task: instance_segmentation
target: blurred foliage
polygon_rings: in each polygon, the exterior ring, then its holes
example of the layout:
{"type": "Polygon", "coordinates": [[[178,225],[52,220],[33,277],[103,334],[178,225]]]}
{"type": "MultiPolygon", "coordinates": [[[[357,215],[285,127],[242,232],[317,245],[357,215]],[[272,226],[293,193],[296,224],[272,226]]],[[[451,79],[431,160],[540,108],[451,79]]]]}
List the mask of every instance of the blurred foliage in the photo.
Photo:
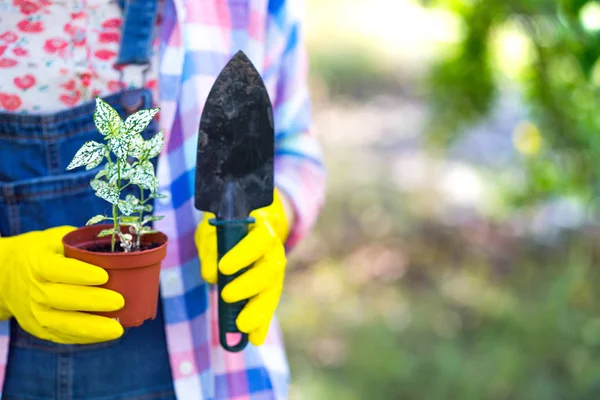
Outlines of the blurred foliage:
{"type": "MultiPolygon", "coordinates": [[[[506,188],[512,201],[501,218],[455,205],[431,182],[407,188],[399,184],[399,175],[443,177],[447,164],[438,164],[393,135],[399,131],[423,132],[423,127],[393,95],[407,90],[409,78],[399,68],[382,64],[368,47],[322,39],[311,51],[313,77],[321,80],[337,104],[319,103],[315,109],[326,123],[323,132],[328,174],[328,201],[315,230],[293,254],[278,315],[282,325],[292,371],[291,400],[447,400],[594,400],[600,398],[600,269],[599,226],[579,226],[575,231],[542,232],[536,207],[525,207],[556,196],[569,195],[590,198],[600,189],[599,168],[594,168],[596,159],[600,160],[599,66],[600,34],[582,26],[580,10],[598,2],[533,0],[419,0],[429,6],[450,10],[463,20],[462,41],[446,48],[431,70],[424,99],[432,110],[431,137],[438,148],[445,148],[496,109],[497,101],[517,84],[530,118],[515,125],[513,143],[522,156],[505,170],[483,171],[484,180],[506,188]],[[507,68],[498,52],[498,36],[517,31],[527,44],[518,68],[507,68]],[[359,104],[364,121],[349,118],[338,110],[342,101],[335,96],[351,96],[359,104]],[[391,101],[402,122],[372,110],[391,101]],[[367,98],[390,91],[392,95],[380,103],[367,98]],[[349,129],[348,124],[361,125],[358,130],[349,129]],[[515,173],[528,172],[515,180],[515,173]]],[[[424,98],[409,98],[420,109],[424,98]]]]}
{"type": "Polygon", "coordinates": [[[517,204],[529,204],[560,195],[577,195],[587,199],[597,196],[600,189],[600,170],[596,165],[600,155],[600,90],[599,83],[600,30],[596,27],[586,29],[582,21],[582,10],[591,5],[598,6],[598,2],[578,0],[430,0],[422,2],[430,6],[444,7],[460,16],[464,25],[464,34],[461,41],[432,68],[428,86],[432,112],[431,132],[435,144],[445,146],[464,133],[468,126],[479,121],[489,113],[506,83],[499,60],[494,53],[494,40],[503,29],[509,28],[517,31],[527,42],[530,51],[525,56],[524,65],[517,76],[528,113],[541,132],[542,145],[538,153],[527,155],[523,161],[527,171],[527,183],[519,188],[520,193],[514,193],[517,204]]]}
{"type": "Polygon", "coordinates": [[[283,326],[294,379],[291,399],[396,400],[501,400],[505,399],[528,400],[596,399],[600,397],[600,327],[598,286],[600,282],[600,270],[594,267],[600,259],[597,245],[598,231],[566,233],[556,245],[543,245],[515,235],[505,226],[474,217],[459,226],[448,226],[427,218],[417,217],[410,200],[391,187],[359,186],[351,192],[332,194],[318,229],[296,256],[286,279],[286,291],[278,314],[283,326]],[[372,229],[391,219],[395,222],[382,231],[372,229]],[[379,200],[373,201],[364,193],[370,193],[379,200]]]}
{"type": "Polygon", "coordinates": [[[326,89],[331,99],[349,98],[363,100],[377,94],[392,93],[397,94],[404,89],[395,75],[392,65],[388,63],[369,46],[353,42],[341,42],[330,40],[325,43],[320,43],[311,47],[310,58],[310,65],[313,79],[318,79],[320,86],[326,89]]]}

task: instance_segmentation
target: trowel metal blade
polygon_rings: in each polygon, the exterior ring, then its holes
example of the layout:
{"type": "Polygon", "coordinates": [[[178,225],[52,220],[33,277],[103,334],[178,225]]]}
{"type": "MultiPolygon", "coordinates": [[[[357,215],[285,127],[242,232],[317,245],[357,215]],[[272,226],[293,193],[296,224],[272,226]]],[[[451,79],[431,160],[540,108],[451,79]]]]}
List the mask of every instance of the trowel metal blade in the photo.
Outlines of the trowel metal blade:
{"type": "Polygon", "coordinates": [[[238,52],[223,69],[214,83],[206,101],[199,126],[196,173],[195,205],[197,209],[214,213],[219,217],[236,218],[245,218],[251,211],[271,204],[273,200],[274,170],[274,128],[272,107],[267,90],[259,73],[247,56],[242,52],[238,52]]]}

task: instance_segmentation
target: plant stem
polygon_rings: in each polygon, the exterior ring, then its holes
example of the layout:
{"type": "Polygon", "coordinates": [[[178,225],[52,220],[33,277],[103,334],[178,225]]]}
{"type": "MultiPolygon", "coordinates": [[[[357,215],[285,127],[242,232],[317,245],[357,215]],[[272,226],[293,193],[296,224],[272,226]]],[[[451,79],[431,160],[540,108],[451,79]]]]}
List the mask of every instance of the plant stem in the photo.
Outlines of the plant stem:
{"type": "MultiPolygon", "coordinates": [[[[137,232],[136,239],[136,250],[140,250],[141,235],[142,236],[141,232],[143,217],[143,209],[141,209],[140,212],[140,231],[137,232]]],[[[144,205],[144,190],[141,186],[140,189],[140,204],[144,205]]]]}
{"type": "MultiPolygon", "coordinates": [[[[117,205],[113,205],[113,209],[114,227],[115,232],[120,232],[120,227],[118,221],[118,207],[117,205]]],[[[120,169],[120,161],[121,160],[117,159],[117,184],[119,191],[119,195],[121,190],[120,169]]],[[[112,237],[111,246],[111,250],[114,254],[115,250],[116,233],[113,233],[112,237]]]]}
{"type": "MultiPolygon", "coordinates": [[[[113,205],[113,214],[114,228],[115,232],[117,232],[118,226],[117,209],[118,211],[117,205],[113,205]]],[[[115,248],[116,234],[114,233],[112,234],[111,247],[111,252],[115,253],[115,248]]]]}

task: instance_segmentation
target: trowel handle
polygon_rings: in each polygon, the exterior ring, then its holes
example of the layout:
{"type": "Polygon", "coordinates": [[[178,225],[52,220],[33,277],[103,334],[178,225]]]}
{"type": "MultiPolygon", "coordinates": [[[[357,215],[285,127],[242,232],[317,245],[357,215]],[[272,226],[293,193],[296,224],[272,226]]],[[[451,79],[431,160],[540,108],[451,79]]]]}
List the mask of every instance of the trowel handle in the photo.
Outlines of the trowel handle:
{"type": "MultiPolygon", "coordinates": [[[[218,271],[218,307],[219,329],[220,342],[223,348],[231,352],[237,352],[243,350],[246,346],[248,342],[248,335],[239,331],[236,324],[236,319],[248,301],[244,300],[234,303],[227,303],[223,301],[221,293],[224,287],[246,271],[251,266],[249,266],[232,275],[225,275],[218,271]],[[227,338],[228,333],[235,333],[242,337],[236,345],[229,345],[227,338]]],[[[215,219],[210,220],[211,225],[216,226],[217,232],[218,261],[248,234],[248,225],[256,221],[252,218],[247,218],[243,220],[235,220],[231,221],[215,219]]]]}

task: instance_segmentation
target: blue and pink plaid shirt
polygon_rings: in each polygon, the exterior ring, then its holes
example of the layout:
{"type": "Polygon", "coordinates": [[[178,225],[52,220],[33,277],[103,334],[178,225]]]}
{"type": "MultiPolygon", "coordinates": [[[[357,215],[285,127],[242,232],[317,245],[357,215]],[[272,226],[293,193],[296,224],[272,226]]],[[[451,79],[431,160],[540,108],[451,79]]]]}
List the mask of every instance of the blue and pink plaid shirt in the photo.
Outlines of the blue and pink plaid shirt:
{"type": "MultiPolygon", "coordinates": [[[[324,172],[320,147],[311,128],[310,101],[307,83],[307,55],[304,47],[299,2],[280,0],[165,0],[160,25],[160,51],[158,57],[160,124],[166,135],[165,149],[159,160],[158,176],[163,192],[171,195],[156,205],[156,213],[166,217],[155,226],[169,236],[170,243],[161,275],[161,288],[164,301],[167,339],[176,393],[179,399],[229,399],[233,400],[284,399],[288,396],[289,371],[279,326],[275,318],[265,344],[259,347],[250,345],[241,353],[228,353],[219,346],[217,331],[217,294],[215,288],[203,281],[200,274],[200,264],[194,240],[194,232],[202,217],[193,202],[197,131],[204,103],[217,76],[230,58],[239,50],[244,51],[261,72],[274,106],[276,137],[275,179],[277,188],[287,196],[295,212],[295,223],[286,246],[290,250],[312,228],[324,200],[324,172]]],[[[9,345],[8,331],[0,334],[0,387],[2,386],[9,345]]]]}

